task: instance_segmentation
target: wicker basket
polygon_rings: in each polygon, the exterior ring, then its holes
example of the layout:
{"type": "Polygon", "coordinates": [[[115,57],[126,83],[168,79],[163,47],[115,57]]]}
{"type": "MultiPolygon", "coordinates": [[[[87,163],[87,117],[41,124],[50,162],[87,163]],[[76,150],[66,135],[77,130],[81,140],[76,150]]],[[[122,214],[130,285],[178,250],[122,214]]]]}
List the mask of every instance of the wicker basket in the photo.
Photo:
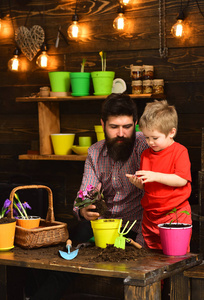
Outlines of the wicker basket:
{"type": "Polygon", "coordinates": [[[48,209],[47,213],[46,220],[42,219],[40,220],[40,224],[38,228],[28,229],[21,227],[16,225],[15,238],[15,243],[23,248],[29,249],[34,248],[44,247],[58,244],[67,240],[69,236],[66,223],[59,222],[55,221],[53,206],[53,195],[51,190],[49,187],[42,185],[29,185],[25,186],[19,186],[13,189],[10,194],[11,207],[11,217],[13,217],[13,201],[15,192],[19,190],[26,189],[40,189],[42,188],[47,190],[48,194],[48,209]]]}

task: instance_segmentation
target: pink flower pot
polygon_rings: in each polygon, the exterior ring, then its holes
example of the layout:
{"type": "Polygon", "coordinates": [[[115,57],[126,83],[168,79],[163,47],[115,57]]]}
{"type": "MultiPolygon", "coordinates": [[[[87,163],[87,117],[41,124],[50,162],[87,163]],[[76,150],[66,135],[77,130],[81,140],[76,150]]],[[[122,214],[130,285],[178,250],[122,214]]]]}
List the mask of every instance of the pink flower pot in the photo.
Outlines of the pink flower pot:
{"type": "MultiPolygon", "coordinates": [[[[166,255],[175,256],[179,256],[186,255],[191,235],[192,229],[192,225],[186,224],[183,225],[188,225],[188,227],[173,228],[169,227],[164,227],[162,226],[166,224],[158,224],[160,235],[163,252],[166,255]]],[[[172,225],[174,224],[176,223],[172,223],[172,225]]]]}

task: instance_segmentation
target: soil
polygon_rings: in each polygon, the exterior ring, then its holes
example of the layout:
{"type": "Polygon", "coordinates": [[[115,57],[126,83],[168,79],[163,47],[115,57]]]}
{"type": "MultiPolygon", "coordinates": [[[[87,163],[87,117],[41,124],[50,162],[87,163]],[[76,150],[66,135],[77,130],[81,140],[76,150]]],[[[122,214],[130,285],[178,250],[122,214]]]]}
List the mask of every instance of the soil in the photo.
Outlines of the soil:
{"type": "Polygon", "coordinates": [[[163,224],[162,227],[169,228],[185,228],[191,226],[191,225],[179,223],[178,224],[172,223],[174,224],[163,224]]]}
{"type": "Polygon", "coordinates": [[[11,223],[16,221],[16,219],[14,218],[10,218],[4,217],[6,218],[1,218],[0,220],[0,224],[6,224],[11,223]]]}
{"type": "Polygon", "coordinates": [[[91,247],[83,248],[80,249],[81,254],[85,256],[88,255],[87,261],[93,262],[91,261],[98,262],[113,262],[130,261],[134,261],[138,259],[138,257],[141,257],[153,255],[153,253],[149,250],[142,248],[143,249],[138,249],[133,246],[129,245],[126,245],[126,247],[124,250],[120,248],[117,248],[112,245],[108,245],[107,247],[103,249],[95,246],[91,247]]]}
{"type": "Polygon", "coordinates": [[[101,215],[105,215],[104,214],[107,210],[107,206],[104,200],[97,200],[93,203],[96,207],[97,208],[91,211],[93,211],[97,212],[101,215]]]}
{"type": "MultiPolygon", "coordinates": [[[[113,245],[109,245],[104,249],[97,247],[96,248],[95,244],[89,246],[80,248],[76,259],[79,263],[80,261],[95,262],[120,262],[135,261],[139,259],[137,258],[144,257],[155,256],[155,253],[150,250],[142,248],[143,249],[138,249],[131,245],[126,245],[125,250],[118,248],[114,247],[113,245]]],[[[59,244],[61,245],[56,246],[37,248],[39,249],[23,249],[23,253],[26,257],[27,255],[32,256],[32,259],[40,261],[41,260],[49,258],[52,262],[56,255],[59,256],[59,250],[67,252],[64,243],[59,244]]],[[[15,255],[19,256],[18,255],[18,251],[22,252],[22,248],[16,246],[14,250],[10,251],[15,251],[15,255]]],[[[75,248],[73,245],[71,252],[75,250],[75,248]]]]}

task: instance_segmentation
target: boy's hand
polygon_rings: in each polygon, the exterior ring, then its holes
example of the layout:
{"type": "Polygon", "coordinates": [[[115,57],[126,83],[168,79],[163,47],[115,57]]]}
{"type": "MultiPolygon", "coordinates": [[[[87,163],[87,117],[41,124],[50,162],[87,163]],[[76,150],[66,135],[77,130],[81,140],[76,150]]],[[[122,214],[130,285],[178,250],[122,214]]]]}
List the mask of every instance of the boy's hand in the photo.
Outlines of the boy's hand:
{"type": "Polygon", "coordinates": [[[143,182],[141,178],[136,176],[137,175],[127,174],[126,173],[126,177],[130,179],[128,180],[138,188],[141,189],[145,188],[143,186],[143,182]]]}
{"type": "Polygon", "coordinates": [[[157,181],[158,174],[157,172],[147,171],[141,170],[136,172],[136,176],[140,176],[139,177],[142,181],[144,183],[157,181]]]}

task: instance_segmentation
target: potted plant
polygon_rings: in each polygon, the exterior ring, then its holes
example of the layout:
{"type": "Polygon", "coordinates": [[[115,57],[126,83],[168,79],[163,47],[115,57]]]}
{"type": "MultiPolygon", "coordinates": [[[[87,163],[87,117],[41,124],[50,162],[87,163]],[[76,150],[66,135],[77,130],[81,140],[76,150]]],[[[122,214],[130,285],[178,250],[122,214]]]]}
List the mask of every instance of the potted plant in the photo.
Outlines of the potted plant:
{"type": "Polygon", "coordinates": [[[4,251],[12,249],[14,246],[14,239],[15,233],[16,219],[14,218],[5,217],[5,215],[7,215],[10,210],[11,201],[8,199],[6,199],[3,206],[1,210],[0,217],[0,248],[1,252],[2,250],[4,251]]]}
{"type": "Polygon", "coordinates": [[[81,72],[71,72],[70,76],[72,92],[71,96],[87,96],[89,95],[90,85],[90,80],[91,76],[90,72],[84,72],[84,71],[86,60],[84,57],[81,64],[81,72]]]}
{"type": "Polygon", "coordinates": [[[97,208],[93,210],[97,212],[101,215],[103,215],[107,209],[107,207],[104,198],[103,192],[101,189],[101,183],[98,183],[100,184],[96,187],[92,186],[93,185],[88,185],[85,191],[79,190],[77,194],[77,196],[75,200],[75,206],[79,208],[80,209],[88,206],[92,204],[94,204],[96,207],[97,208]]]}
{"type": "Polygon", "coordinates": [[[94,95],[107,95],[111,94],[112,90],[114,75],[115,77],[115,72],[111,71],[106,71],[106,54],[104,51],[100,51],[99,54],[101,58],[102,71],[96,71],[91,73],[91,75],[93,82],[94,91],[94,95]]]}
{"type": "MultiPolygon", "coordinates": [[[[106,248],[108,243],[109,244],[114,244],[115,240],[119,235],[118,231],[119,229],[120,223],[121,225],[120,219],[96,219],[98,220],[91,221],[91,224],[93,231],[95,243],[96,246],[102,248],[106,248]]],[[[93,185],[88,185],[85,191],[80,190],[77,195],[77,197],[75,200],[75,206],[79,208],[80,209],[88,206],[92,204],[93,204],[97,207],[92,211],[95,211],[102,215],[106,212],[107,208],[104,198],[103,192],[101,189],[101,182],[97,187],[91,186],[93,185]]]]}
{"type": "MultiPolygon", "coordinates": [[[[175,218],[170,221],[169,223],[165,223],[161,224],[158,225],[160,234],[161,241],[163,252],[166,255],[184,255],[186,254],[190,239],[192,230],[192,226],[191,224],[187,224],[179,223],[178,220],[179,216],[176,208],[174,208],[166,215],[171,214],[175,214],[175,218]]],[[[187,211],[185,210],[178,213],[183,213],[189,215],[191,214],[187,211]]]]}
{"type": "Polygon", "coordinates": [[[15,200],[13,200],[14,214],[15,215],[17,214],[16,218],[16,222],[18,226],[29,229],[39,227],[40,219],[42,219],[38,216],[28,216],[26,209],[32,209],[28,203],[26,202],[25,202],[22,204],[17,193],[15,193],[14,196],[18,203],[17,204],[15,200]]]}

